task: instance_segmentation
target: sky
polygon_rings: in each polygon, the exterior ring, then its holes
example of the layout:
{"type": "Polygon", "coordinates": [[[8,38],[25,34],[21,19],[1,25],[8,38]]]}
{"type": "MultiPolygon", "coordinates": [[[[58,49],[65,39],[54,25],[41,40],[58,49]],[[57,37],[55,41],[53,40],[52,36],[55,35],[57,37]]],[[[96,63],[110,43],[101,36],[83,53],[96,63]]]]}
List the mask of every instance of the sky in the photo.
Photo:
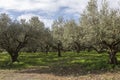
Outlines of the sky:
{"type": "MultiPolygon", "coordinates": [[[[16,20],[24,19],[28,20],[33,16],[38,16],[40,20],[44,22],[46,27],[51,27],[51,25],[55,19],[56,19],[61,16],[62,16],[66,19],[72,19],[79,20],[80,16],[80,15],[84,10],[89,0],[0,0],[0,13],[6,13],[13,19],[18,19],[16,20]]],[[[118,7],[120,1],[118,0],[107,0],[109,1],[109,5],[114,8],[117,7],[118,7]]],[[[98,4],[99,3],[103,0],[98,0],[98,4]]]]}

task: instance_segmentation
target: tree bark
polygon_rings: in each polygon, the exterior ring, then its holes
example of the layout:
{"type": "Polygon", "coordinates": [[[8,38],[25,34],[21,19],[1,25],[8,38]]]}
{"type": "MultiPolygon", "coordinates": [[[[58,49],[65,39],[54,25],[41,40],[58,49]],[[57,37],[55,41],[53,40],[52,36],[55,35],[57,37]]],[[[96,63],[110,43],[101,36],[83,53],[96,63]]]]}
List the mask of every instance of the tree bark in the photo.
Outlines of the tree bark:
{"type": "Polygon", "coordinates": [[[75,45],[76,49],[76,52],[79,53],[80,53],[80,44],[77,42],[75,42],[76,46],[75,45]]]}
{"type": "Polygon", "coordinates": [[[45,48],[45,53],[48,54],[49,50],[49,46],[47,44],[45,48]]]}
{"type": "Polygon", "coordinates": [[[101,42],[109,48],[109,53],[108,51],[109,57],[109,63],[112,64],[117,65],[118,63],[116,56],[116,55],[118,51],[118,45],[120,42],[120,40],[116,41],[115,41],[110,44],[105,41],[103,41],[101,42]]]}
{"type": "Polygon", "coordinates": [[[77,47],[76,52],[79,53],[80,53],[80,46],[78,44],[77,47]]]}
{"type": "Polygon", "coordinates": [[[17,62],[19,62],[18,57],[18,52],[14,52],[16,53],[12,53],[11,57],[12,63],[17,62]]]}
{"type": "Polygon", "coordinates": [[[111,52],[113,51],[109,52],[109,63],[112,64],[117,65],[118,63],[116,56],[116,52],[111,52]]]}
{"type": "Polygon", "coordinates": [[[58,57],[61,57],[61,43],[58,43],[58,57]]]}

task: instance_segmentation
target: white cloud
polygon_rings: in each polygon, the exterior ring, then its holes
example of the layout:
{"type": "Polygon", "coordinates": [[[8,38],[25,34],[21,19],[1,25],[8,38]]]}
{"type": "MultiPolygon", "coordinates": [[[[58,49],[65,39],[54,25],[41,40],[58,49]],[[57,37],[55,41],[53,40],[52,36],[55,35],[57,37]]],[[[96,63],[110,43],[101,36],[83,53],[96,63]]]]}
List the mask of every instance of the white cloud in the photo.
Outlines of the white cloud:
{"type": "MultiPolygon", "coordinates": [[[[55,12],[60,9],[60,7],[64,6],[69,8],[65,11],[67,12],[76,13],[80,13],[84,10],[86,5],[88,4],[86,3],[90,0],[0,0],[0,8],[2,8],[6,10],[10,10],[13,9],[11,10],[22,11],[27,11],[42,10],[48,12],[55,12]]],[[[118,1],[120,0],[114,0],[114,3],[113,0],[107,0],[109,1],[111,6],[113,7],[117,7],[118,5],[118,1]]],[[[97,0],[100,2],[103,0],[97,0]]]]}
{"type": "Polygon", "coordinates": [[[119,7],[120,9],[119,5],[120,7],[120,0],[113,0],[115,1],[111,0],[106,0],[109,2],[109,6],[112,8],[118,8],[119,7]]]}
{"type": "Polygon", "coordinates": [[[58,4],[59,2],[61,6],[62,5],[67,7],[69,7],[66,11],[66,12],[73,13],[80,13],[85,9],[86,5],[89,0],[69,0],[63,1],[65,0],[59,0],[58,4]],[[65,5],[63,5],[63,4],[64,4],[65,5]]]}
{"type": "Polygon", "coordinates": [[[59,10],[60,7],[65,6],[70,8],[70,11],[77,12],[81,12],[81,9],[82,11],[85,7],[88,0],[0,0],[0,8],[2,8],[8,10],[24,11],[28,11],[41,10],[49,12],[54,12],[58,10],[59,10]]]}
{"type": "Polygon", "coordinates": [[[30,13],[29,14],[25,14],[18,16],[17,20],[18,18],[18,20],[22,19],[26,19],[28,22],[30,18],[31,20],[31,17],[35,16],[39,17],[40,20],[44,22],[45,26],[51,28],[51,24],[53,23],[53,19],[46,18],[39,15],[34,14],[30,13]]]}
{"type": "MultiPolygon", "coordinates": [[[[51,14],[52,11],[52,14],[56,14],[54,13],[60,10],[59,9],[62,7],[67,7],[67,9],[63,10],[65,11],[61,10],[61,13],[72,14],[76,16],[80,16],[79,15],[85,8],[87,4],[87,2],[90,0],[0,0],[0,9],[3,9],[3,11],[0,11],[1,12],[7,12],[9,10],[14,10],[19,12],[20,11],[26,11],[24,12],[28,11],[30,12],[34,11],[38,11],[38,13],[41,11],[43,11],[48,14],[51,14]]],[[[43,20],[46,26],[50,26],[52,24],[53,20],[54,19],[49,19],[42,17],[41,16],[41,15],[32,14],[28,13],[27,15],[27,13],[25,14],[23,13],[22,15],[18,16],[18,19],[24,18],[29,19],[33,16],[39,16],[40,19],[43,20]]],[[[118,1],[120,0],[114,0],[114,3],[113,0],[106,0],[109,1],[110,6],[114,8],[117,8],[118,6],[118,1]]],[[[98,0],[99,4],[102,0],[98,0]]],[[[58,14],[57,14],[58,16],[60,15],[58,14]]]]}
{"type": "Polygon", "coordinates": [[[38,16],[38,17],[40,16],[30,13],[32,14],[25,14],[18,16],[18,20],[22,19],[26,19],[27,21],[33,16],[38,16]]]}
{"type": "Polygon", "coordinates": [[[9,11],[5,10],[0,10],[0,14],[5,13],[8,15],[10,15],[8,16],[12,19],[14,19],[13,15],[11,15],[11,13],[9,11]]]}
{"type": "Polygon", "coordinates": [[[7,10],[10,9],[20,11],[31,11],[36,10],[40,9],[38,10],[52,11],[56,11],[57,9],[57,7],[54,7],[58,5],[52,0],[32,0],[34,1],[30,0],[0,0],[0,8],[7,9],[7,10]]]}

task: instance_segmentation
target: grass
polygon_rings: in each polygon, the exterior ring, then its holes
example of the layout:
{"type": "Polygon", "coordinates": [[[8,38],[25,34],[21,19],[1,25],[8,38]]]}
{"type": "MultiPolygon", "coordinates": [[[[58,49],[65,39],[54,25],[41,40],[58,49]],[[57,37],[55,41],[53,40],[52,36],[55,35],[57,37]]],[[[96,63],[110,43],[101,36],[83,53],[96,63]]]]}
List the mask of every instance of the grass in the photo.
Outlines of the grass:
{"type": "MultiPolygon", "coordinates": [[[[98,74],[103,73],[109,71],[119,71],[120,69],[120,64],[116,66],[114,70],[112,69],[113,65],[108,64],[108,55],[104,53],[100,54],[97,53],[93,51],[91,52],[85,52],[85,51],[80,53],[68,52],[62,53],[62,57],[58,57],[57,54],[58,53],[52,52],[46,55],[45,53],[20,53],[19,59],[20,61],[19,63],[17,62],[13,64],[9,64],[10,60],[10,56],[6,53],[1,53],[0,56],[0,69],[9,69],[20,70],[27,69],[24,71],[21,72],[23,73],[51,73],[57,75],[75,75],[75,76],[80,75],[91,74],[89,73],[98,74]],[[32,70],[27,70],[30,69],[32,70]]],[[[117,57],[120,62],[120,54],[118,53],[117,57]]]]}

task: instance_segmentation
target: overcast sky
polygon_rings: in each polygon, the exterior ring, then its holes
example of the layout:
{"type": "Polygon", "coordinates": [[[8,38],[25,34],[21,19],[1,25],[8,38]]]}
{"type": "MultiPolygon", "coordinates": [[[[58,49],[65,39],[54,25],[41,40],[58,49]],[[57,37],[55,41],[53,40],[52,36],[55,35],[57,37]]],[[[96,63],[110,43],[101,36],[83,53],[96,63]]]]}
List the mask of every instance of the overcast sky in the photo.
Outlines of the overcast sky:
{"type": "MultiPolygon", "coordinates": [[[[47,27],[50,27],[51,23],[52,25],[53,20],[58,18],[59,16],[63,16],[64,18],[69,19],[74,18],[72,19],[78,20],[80,15],[85,8],[87,4],[87,2],[90,0],[0,0],[0,13],[5,13],[9,14],[11,18],[20,20],[20,19],[24,18],[28,20],[29,18],[30,20],[31,16],[37,16],[44,22],[47,27]]],[[[118,1],[120,0],[108,0],[111,7],[115,8],[118,7],[118,1]]],[[[99,3],[103,0],[98,0],[98,4],[99,3]]]]}

